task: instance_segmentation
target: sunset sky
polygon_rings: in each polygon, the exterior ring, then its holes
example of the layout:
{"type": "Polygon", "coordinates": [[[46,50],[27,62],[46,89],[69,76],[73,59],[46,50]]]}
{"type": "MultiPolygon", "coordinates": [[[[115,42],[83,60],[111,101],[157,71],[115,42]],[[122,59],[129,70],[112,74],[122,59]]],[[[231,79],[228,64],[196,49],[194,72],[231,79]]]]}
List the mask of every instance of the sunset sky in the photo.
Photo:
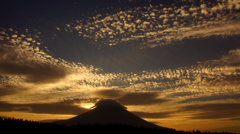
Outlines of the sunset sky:
{"type": "Polygon", "coordinates": [[[9,0],[0,6],[0,116],[20,118],[39,121],[46,120],[66,119],[88,111],[99,99],[113,99],[126,106],[128,110],[148,121],[164,127],[173,128],[179,130],[227,131],[240,133],[240,0],[113,0],[9,0]]]}

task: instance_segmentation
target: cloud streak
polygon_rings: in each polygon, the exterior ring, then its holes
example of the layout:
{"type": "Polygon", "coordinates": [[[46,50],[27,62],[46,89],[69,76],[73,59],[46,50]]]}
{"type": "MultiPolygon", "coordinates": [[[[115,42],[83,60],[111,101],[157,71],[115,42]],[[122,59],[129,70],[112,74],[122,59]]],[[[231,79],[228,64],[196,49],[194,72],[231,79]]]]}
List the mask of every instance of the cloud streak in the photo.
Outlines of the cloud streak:
{"type": "Polygon", "coordinates": [[[52,103],[43,103],[25,104],[13,104],[2,101],[0,103],[0,111],[3,112],[9,112],[14,111],[23,112],[38,113],[55,114],[73,114],[77,115],[83,113],[87,111],[87,109],[82,108],[78,106],[74,105],[65,104],[60,102],[52,103]]]}
{"type": "Polygon", "coordinates": [[[240,94],[235,94],[237,95],[221,95],[209,96],[194,98],[186,99],[182,101],[178,102],[180,103],[183,103],[196,102],[210,101],[217,100],[233,99],[237,99],[240,98],[240,94]]]}
{"type": "Polygon", "coordinates": [[[28,90],[30,89],[20,87],[18,86],[6,86],[4,87],[0,87],[0,97],[3,96],[16,94],[20,94],[20,93],[28,90]]]}
{"type": "Polygon", "coordinates": [[[157,119],[172,117],[180,120],[186,116],[190,119],[208,119],[239,118],[239,88],[240,64],[239,38],[239,3],[227,1],[187,1],[187,4],[181,0],[174,3],[157,4],[118,9],[112,9],[111,13],[106,14],[99,12],[93,16],[89,14],[67,23],[61,24],[57,23],[56,29],[46,30],[42,29],[43,36],[35,29],[15,30],[8,28],[0,29],[0,76],[0,101],[0,112],[10,112],[46,114],[79,114],[87,110],[77,106],[90,107],[100,99],[114,99],[127,106],[136,114],[144,118],[157,119]],[[53,54],[49,55],[49,48],[53,54]],[[48,48],[41,46],[45,44],[48,48]],[[28,31],[36,31],[31,33],[28,31]]]}
{"type": "Polygon", "coordinates": [[[121,97],[125,95],[125,92],[121,90],[118,90],[113,89],[109,90],[103,90],[97,91],[94,93],[97,97],[107,99],[116,99],[121,97]]]}
{"type": "Polygon", "coordinates": [[[172,112],[159,112],[155,113],[141,112],[133,111],[131,112],[142,118],[154,118],[152,119],[161,118],[166,118],[171,117],[172,112]]]}
{"type": "Polygon", "coordinates": [[[229,118],[236,117],[240,116],[239,109],[240,111],[240,104],[238,103],[229,103],[231,104],[225,103],[220,103],[216,104],[210,104],[194,105],[190,105],[182,107],[179,111],[195,111],[199,112],[194,114],[189,118],[196,119],[212,119],[229,118]]]}
{"type": "Polygon", "coordinates": [[[25,81],[27,82],[36,83],[53,83],[65,78],[67,74],[67,72],[66,68],[59,66],[48,60],[45,60],[33,51],[29,51],[22,49],[21,50],[21,46],[12,45],[8,44],[0,44],[0,53],[1,51],[0,58],[0,74],[3,75],[14,75],[21,76],[25,77],[25,81]]]}
{"type": "Polygon", "coordinates": [[[156,104],[160,104],[170,101],[166,99],[157,98],[158,96],[158,94],[156,93],[129,93],[127,94],[122,97],[118,99],[117,100],[124,105],[147,105],[156,104]]]}

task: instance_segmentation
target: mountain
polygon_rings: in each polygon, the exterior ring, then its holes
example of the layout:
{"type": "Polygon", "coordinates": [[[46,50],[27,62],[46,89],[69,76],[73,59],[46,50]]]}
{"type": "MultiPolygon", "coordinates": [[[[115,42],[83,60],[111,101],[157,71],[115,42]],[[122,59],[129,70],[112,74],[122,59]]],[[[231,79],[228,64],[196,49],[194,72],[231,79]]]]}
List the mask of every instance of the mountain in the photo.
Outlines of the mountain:
{"type": "Polygon", "coordinates": [[[162,129],[166,129],[168,128],[161,127],[153,124],[144,120],[137,116],[126,110],[126,108],[117,102],[113,100],[105,99],[107,100],[100,100],[100,101],[96,103],[95,108],[87,112],[72,118],[65,120],[57,121],[53,123],[59,124],[63,124],[68,126],[75,125],[92,124],[90,125],[96,124],[100,124],[104,125],[111,124],[119,124],[133,126],[139,127],[154,128],[162,129]]]}

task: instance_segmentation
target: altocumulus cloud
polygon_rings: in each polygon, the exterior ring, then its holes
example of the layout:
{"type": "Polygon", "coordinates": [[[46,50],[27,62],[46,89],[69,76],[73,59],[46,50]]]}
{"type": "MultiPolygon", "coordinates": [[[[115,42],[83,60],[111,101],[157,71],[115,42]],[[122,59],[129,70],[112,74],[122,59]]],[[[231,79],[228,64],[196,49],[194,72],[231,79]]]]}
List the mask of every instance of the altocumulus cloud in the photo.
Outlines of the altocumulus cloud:
{"type": "Polygon", "coordinates": [[[58,65],[52,61],[45,59],[33,51],[28,51],[27,48],[22,48],[22,46],[13,45],[7,44],[2,43],[1,45],[0,43],[0,75],[9,75],[22,76],[24,77],[26,82],[35,83],[49,83],[56,82],[66,77],[67,73],[67,69],[62,66],[58,65]]]}

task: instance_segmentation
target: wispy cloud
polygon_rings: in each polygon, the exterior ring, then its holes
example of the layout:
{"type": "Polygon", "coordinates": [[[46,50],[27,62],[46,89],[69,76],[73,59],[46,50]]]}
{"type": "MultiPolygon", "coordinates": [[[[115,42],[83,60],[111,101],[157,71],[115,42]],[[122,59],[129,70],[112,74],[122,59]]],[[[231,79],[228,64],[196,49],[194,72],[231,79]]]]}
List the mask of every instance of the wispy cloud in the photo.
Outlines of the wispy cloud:
{"type": "Polygon", "coordinates": [[[29,90],[29,89],[17,86],[3,86],[5,87],[0,87],[0,97],[3,96],[15,94],[20,94],[22,92],[29,90]]]}
{"type": "Polygon", "coordinates": [[[198,113],[193,114],[191,118],[196,119],[212,119],[236,117],[240,116],[239,112],[240,104],[238,103],[231,103],[229,104],[220,103],[216,104],[212,104],[194,105],[190,105],[183,107],[182,108],[180,111],[197,111],[198,113]]]}
{"type": "Polygon", "coordinates": [[[196,94],[196,92],[176,92],[169,94],[170,97],[174,97],[181,96],[181,97],[186,96],[190,96],[196,94]]]}
{"type": "Polygon", "coordinates": [[[121,97],[125,95],[125,92],[122,90],[110,89],[112,90],[100,90],[95,92],[94,95],[95,95],[100,98],[107,99],[116,99],[121,97]]]}
{"type": "Polygon", "coordinates": [[[195,98],[192,98],[181,101],[178,103],[182,103],[197,102],[210,101],[215,100],[219,100],[232,99],[236,99],[240,98],[240,94],[237,94],[233,95],[217,95],[207,96],[195,98]]]}
{"type": "Polygon", "coordinates": [[[64,103],[63,102],[51,103],[42,103],[24,104],[13,104],[2,101],[0,103],[0,111],[3,112],[9,112],[16,111],[21,112],[38,113],[56,114],[73,114],[77,115],[79,114],[87,111],[87,109],[82,108],[78,106],[64,103]]]}
{"type": "MultiPolygon", "coordinates": [[[[186,113],[191,113],[191,119],[213,119],[239,117],[239,98],[240,54],[238,41],[228,45],[230,39],[216,39],[221,36],[239,36],[239,3],[234,1],[197,3],[197,1],[188,5],[180,2],[166,6],[160,5],[151,5],[122,10],[117,10],[111,14],[91,16],[86,19],[75,20],[71,23],[58,26],[56,36],[67,33],[83,39],[84,48],[89,46],[89,51],[76,49],[77,53],[84,53],[81,60],[74,62],[70,62],[51,56],[46,48],[40,45],[44,42],[40,37],[41,33],[37,31],[32,34],[26,29],[22,31],[17,31],[13,29],[1,29],[0,34],[0,82],[0,112],[7,112],[14,111],[19,112],[57,114],[78,114],[86,111],[82,106],[88,103],[92,105],[102,98],[115,99],[128,107],[136,114],[144,118],[151,118],[184,117],[186,113]],[[85,44],[85,40],[89,45],[85,44]]],[[[74,43],[71,37],[69,44],[74,43]]],[[[53,46],[62,46],[57,43],[53,46]]]]}
{"type": "Polygon", "coordinates": [[[67,74],[67,71],[63,66],[61,67],[55,63],[50,60],[46,60],[34,51],[28,51],[28,49],[24,49],[23,50],[22,45],[17,46],[17,45],[6,44],[2,43],[0,46],[0,53],[1,51],[0,58],[0,74],[3,75],[10,75],[21,76],[25,77],[25,81],[27,82],[36,83],[50,83],[59,81],[61,79],[65,78],[67,74]]]}
{"type": "Polygon", "coordinates": [[[153,119],[160,118],[166,118],[171,117],[172,112],[166,112],[152,113],[143,112],[131,111],[132,113],[136,114],[136,115],[141,117],[142,118],[155,118],[153,119]]]}
{"type": "Polygon", "coordinates": [[[142,105],[159,104],[164,103],[169,101],[170,100],[158,98],[158,94],[156,93],[129,93],[127,94],[122,97],[118,99],[117,100],[124,105],[142,105]]]}

